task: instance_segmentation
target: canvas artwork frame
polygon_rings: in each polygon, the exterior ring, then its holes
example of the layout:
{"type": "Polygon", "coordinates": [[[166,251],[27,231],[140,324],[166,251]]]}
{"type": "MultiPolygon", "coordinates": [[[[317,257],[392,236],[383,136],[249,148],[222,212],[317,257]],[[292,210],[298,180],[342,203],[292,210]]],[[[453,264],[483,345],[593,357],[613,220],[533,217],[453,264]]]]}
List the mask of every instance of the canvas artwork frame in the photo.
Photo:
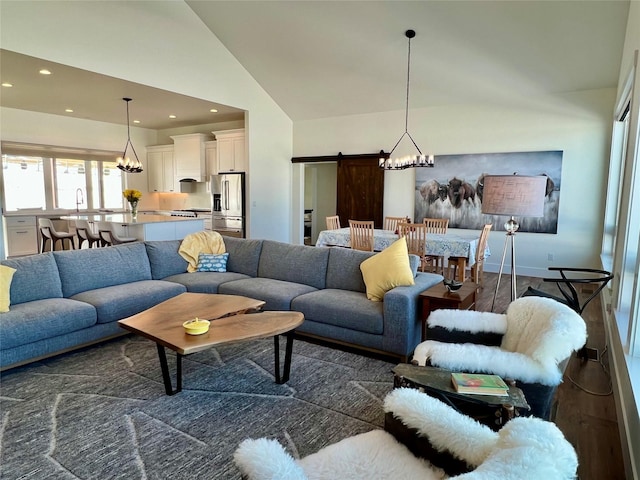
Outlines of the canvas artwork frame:
{"type": "Polygon", "coordinates": [[[421,223],[425,217],[449,218],[449,228],[472,229],[481,230],[485,224],[492,223],[495,230],[502,230],[501,226],[510,218],[502,215],[488,215],[482,213],[482,199],[483,177],[487,175],[545,175],[547,179],[543,217],[527,217],[515,218],[520,225],[519,232],[557,234],[563,151],[559,150],[542,151],[469,154],[439,155],[435,157],[435,166],[431,168],[416,168],[415,185],[414,222],[421,223]]]}

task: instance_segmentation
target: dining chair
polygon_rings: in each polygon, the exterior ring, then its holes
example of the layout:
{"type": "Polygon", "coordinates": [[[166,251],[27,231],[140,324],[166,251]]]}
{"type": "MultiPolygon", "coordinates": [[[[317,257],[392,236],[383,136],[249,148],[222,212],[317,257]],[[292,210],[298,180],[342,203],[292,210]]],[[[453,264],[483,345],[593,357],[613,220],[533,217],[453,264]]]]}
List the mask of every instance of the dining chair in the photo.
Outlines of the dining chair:
{"type": "MultiPolygon", "coordinates": [[[[432,218],[424,217],[423,222],[427,228],[427,234],[433,234],[444,235],[447,233],[449,220],[448,218],[432,218]]],[[[444,269],[445,257],[441,255],[431,255],[426,258],[426,263],[428,263],[432,272],[444,274],[444,269]]]]}
{"type": "Polygon", "coordinates": [[[427,228],[427,233],[439,234],[443,235],[447,233],[449,220],[448,218],[423,218],[423,222],[427,228]]]}
{"type": "Polygon", "coordinates": [[[93,232],[88,221],[79,219],[75,221],[76,234],[78,238],[78,248],[81,249],[85,241],[87,242],[88,248],[92,248],[95,244],[99,247],[103,245],[99,234],[93,233],[93,232]]]}
{"type": "Polygon", "coordinates": [[[409,217],[394,217],[388,216],[384,218],[383,229],[395,232],[398,230],[398,223],[402,222],[407,223],[409,222],[409,217]]]}
{"type": "MultiPolygon", "coordinates": [[[[470,267],[472,279],[476,285],[481,285],[483,282],[483,271],[485,256],[485,252],[489,234],[493,224],[486,224],[481,232],[476,251],[476,263],[470,267]]],[[[449,275],[450,278],[455,278],[456,274],[459,257],[449,257],[448,260],[447,270],[451,273],[451,269],[453,269],[453,276],[449,275]]],[[[466,280],[466,274],[465,274],[463,280],[466,280]]]]}
{"type": "Polygon", "coordinates": [[[55,244],[59,239],[64,250],[65,248],[65,240],[68,240],[69,250],[75,249],[74,234],[69,232],[56,231],[54,224],[49,218],[38,218],[38,223],[41,236],[41,244],[40,253],[44,253],[45,246],[47,241],[51,241],[51,251],[55,250],[55,244]]]}
{"type": "Polygon", "coordinates": [[[417,224],[402,222],[398,222],[398,236],[406,238],[408,251],[409,254],[414,254],[420,258],[420,270],[424,273],[427,262],[426,249],[427,232],[426,225],[422,224],[417,224]]]}
{"type": "Polygon", "coordinates": [[[352,249],[367,251],[374,251],[374,221],[363,221],[349,220],[350,234],[350,243],[352,249]]]}
{"type": "Polygon", "coordinates": [[[327,230],[333,230],[340,229],[340,222],[338,214],[333,216],[327,216],[326,219],[326,224],[327,230]]]}
{"type": "Polygon", "coordinates": [[[121,237],[114,231],[112,222],[97,222],[98,229],[99,235],[103,245],[108,246],[119,245],[119,244],[135,242],[139,240],[134,237],[121,237]]]}

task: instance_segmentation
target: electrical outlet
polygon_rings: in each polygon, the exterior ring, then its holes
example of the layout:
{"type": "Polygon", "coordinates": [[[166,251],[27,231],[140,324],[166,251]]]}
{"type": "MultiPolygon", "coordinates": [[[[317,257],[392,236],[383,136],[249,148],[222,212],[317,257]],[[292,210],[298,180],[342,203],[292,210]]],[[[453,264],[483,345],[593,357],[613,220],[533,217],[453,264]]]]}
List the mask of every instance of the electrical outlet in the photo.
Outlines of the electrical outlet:
{"type": "Polygon", "coordinates": [[[552,262],[553,260],[554,262],[554,255],[552,253],[548,253],[547,259],[552,262]]]}

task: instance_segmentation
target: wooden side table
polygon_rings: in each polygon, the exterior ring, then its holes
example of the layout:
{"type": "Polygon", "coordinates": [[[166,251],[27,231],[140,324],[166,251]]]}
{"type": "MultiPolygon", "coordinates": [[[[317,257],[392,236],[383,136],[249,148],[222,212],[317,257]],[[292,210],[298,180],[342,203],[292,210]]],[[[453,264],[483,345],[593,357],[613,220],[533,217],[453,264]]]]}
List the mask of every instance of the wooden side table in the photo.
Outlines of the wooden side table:
{"type": "Polygon", "coordinates": [[[422,341],[426,340],[426,333],[427,319],[430,313],[437,309],[449,309],[472,310],[476,310],[477,286],[472,280],[464,283],[460,289],[454,292],[449,292],[444,283],[439,283],[423,292],[419,296],[421,303],[422,335],[422,341]]]}

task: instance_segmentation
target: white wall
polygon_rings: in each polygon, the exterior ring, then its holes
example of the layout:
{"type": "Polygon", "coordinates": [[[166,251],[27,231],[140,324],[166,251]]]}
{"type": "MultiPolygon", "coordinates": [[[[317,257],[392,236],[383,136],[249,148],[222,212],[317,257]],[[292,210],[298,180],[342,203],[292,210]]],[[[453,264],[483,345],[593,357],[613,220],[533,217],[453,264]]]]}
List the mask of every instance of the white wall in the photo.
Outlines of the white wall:
{"type": "MultiPolygon", "coordinates": [[[[558,231],[557,235],[518,233],[517,238],[517,274],[547,276],[547,267],[552,265],[592,267],[599,265],[600,240],[602,235],[602,220],[613,105],[615,100],[615,89],[602,89],[544,97],[523,99],[521,105],[511,107],[496,105],[460,105],[411,110],[409,131],[423,151],[445,154],[563,150],[563,167],[558,231]],[[546,259],[551,252],[555,259],[552,263],[546,259]]],[[[294,123],[294,156],[301,156],[370,153],[391,149],[403,131],[404,111],[349,116],[294,123]]],[[[409,169],[401,172],[385,172],[384,215],[403,215],[413,211],[413,190],[415,170],[409,169]]],[[[492,253],[485,266],[488,271],[498,271],[505,238],[502,225],[495,225],[488,242],[492,253]]]]}
{"type": "Polygon", "coordinates": [[[163,89],[247,110],[245,127],[248,135],[248,155],[251,172],[248,176],[250,209],[248,230],[251,237],[289,241],[291,234],[291,190],[292,122],[198,18],[186,4],[180,1],[164,2],[131,1],[125,2],[98,1],[94,2],[72,2],[60,1],[38,2],[2,1],[0,5],[0,36],[2,47],[9,50],[163,89]]]}

